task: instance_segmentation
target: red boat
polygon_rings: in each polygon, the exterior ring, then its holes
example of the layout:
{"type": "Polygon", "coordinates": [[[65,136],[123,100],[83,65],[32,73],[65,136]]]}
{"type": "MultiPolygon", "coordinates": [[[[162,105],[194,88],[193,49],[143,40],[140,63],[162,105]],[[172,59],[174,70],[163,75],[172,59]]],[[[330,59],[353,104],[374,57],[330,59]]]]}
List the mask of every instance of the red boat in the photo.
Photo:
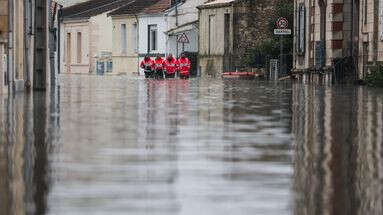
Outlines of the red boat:
{"type": "Polygon", "coordinates": [[[227,72],[223,73],[223,78],[256,78],[258,75],[254,72],[227,72]]]}

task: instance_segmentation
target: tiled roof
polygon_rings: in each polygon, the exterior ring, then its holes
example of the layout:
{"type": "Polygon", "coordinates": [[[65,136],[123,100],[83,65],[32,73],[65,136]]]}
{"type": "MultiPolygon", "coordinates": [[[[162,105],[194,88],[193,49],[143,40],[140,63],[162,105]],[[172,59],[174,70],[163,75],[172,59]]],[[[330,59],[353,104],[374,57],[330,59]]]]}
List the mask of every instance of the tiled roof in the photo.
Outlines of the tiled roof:
{"type": "Polygon", "coordinates": [[[127,15],[146,14],[150,14],[161,13],[165,11],[171,7],[171,0],[135,0],[135,1],[128,5],[122,7],[108,14],[109,15],[111,16],[116,15],[127,15]]]}
{"type": "Polygon", "coordinates": [[[62,13],[64,19],[67,18],[87,18],[101,14],[106,12],[111,11],[120,7],[125,6],[136,0],[90,0],[85,2],[74,5],[69,7],[63,8],[62,13]]]}

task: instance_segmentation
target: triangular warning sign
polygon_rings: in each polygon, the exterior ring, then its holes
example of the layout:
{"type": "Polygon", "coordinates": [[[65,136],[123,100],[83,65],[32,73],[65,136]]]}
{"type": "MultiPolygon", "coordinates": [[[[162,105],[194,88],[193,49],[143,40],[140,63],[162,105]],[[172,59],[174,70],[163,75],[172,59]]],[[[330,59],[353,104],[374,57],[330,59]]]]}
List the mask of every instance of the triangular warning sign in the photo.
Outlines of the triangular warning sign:
{"type": "Polygon", "coordinates": [[[189,40],[186,34],[184,32],[183,35],[182,33],[178,39],[178,42],[181,43],[189,43],[189,40]]]}

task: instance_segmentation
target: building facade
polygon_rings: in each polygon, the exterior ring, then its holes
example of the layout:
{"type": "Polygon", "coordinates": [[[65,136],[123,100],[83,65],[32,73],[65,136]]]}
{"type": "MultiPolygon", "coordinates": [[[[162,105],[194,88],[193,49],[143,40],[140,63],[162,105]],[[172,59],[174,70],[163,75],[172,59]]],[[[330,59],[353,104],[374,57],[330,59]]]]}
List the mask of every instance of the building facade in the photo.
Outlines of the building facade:
{"type": "Polygon", "coordinates": [[[60,60],[61,70],[65,73],[78,73],[82,74],[93,73],[103,73],[108,74],[112,72],[112,66],[113,26],[111,17],[107,17],[107,13],[116,9],[124,5],[128,4],[133,0],[95,0],[93,1],[88,1],[70,6],[63,9],[62,16],[62,20],[61,24],[63,29],[61,35],[61,50],[64,50],[60,60]]]}
{"type": "Polygon", "coordinates": [[[24,89],[36,89],[43,90],[50,85],[50,79],[54,73],[52,73],[51,61],[49,56],[53,56],[57,54],[54,49],[55,42],[49,34],[55,34],[56,30],[51,24],[57,21],[57,10],[59,5],[56,1],[48,0],[34,0],[30,1],[8,0],[1,0],[0,5],[0,94],[5,94],[15,92],[24,91],[24,89]]]}
{"type": "Polygon", "coordinates": [[[296,0],[294,5],[295,9],[295,17],[294,44],[295,45],[293,66],[296,73],[310,75],[319,72],[325,72],[329,78],[343,79],[348,77],[353,78],[362,79],[366,73],[370,72],[378,63],[383,61],[383,26],[382,22],[383,12],[383,0],[311,0],[307,1],[301,0],[296,0]]]}
{"type": "Polygon", "coordinates": [[[242,59],[246,54],[246,50],[250,50],[268,39],[270,35],[268,27],[269,23],[265,17],[271,17],[275,12],[276,0],[268,1],[259,1],[255,2],[250,0],[211,0],[198,7],[199,11],[199,63],[200,71],[204,74],[213,76],[222,74],[223,72],[239,70],[245,68],[242,59]]]}
{"type": "Polygon", "coordinates": [[[168,36],[168,46],[167,48],[169,53],[172,53],[177,56],[183,51],[187,52],[198,53],[198,11],[197,7],[203,4],[206,0],[185,0],[180,2],[178,5],[168,12],[167,16],[168,18],[168,31],[166,32],[168,36]],[[190,42],[184,44],[177,42],[182,34],[186,35],[189,41],[190,42]]]}
{"type": "Polygon", "coordinates": [[[168,27],[168,18],[165,13],[171,8],[171,0],[149,0],[145,1],[135,1],[108,14],[113,18],[113,50],[112,54],[113,58],[113,73],[133,74],[131,73],[140,74],[139,62],[143,59],[145,55],[149,55],[153,57],[160,55],[164,57],[168,52],[168,38],[166,34],[168,27]]]}

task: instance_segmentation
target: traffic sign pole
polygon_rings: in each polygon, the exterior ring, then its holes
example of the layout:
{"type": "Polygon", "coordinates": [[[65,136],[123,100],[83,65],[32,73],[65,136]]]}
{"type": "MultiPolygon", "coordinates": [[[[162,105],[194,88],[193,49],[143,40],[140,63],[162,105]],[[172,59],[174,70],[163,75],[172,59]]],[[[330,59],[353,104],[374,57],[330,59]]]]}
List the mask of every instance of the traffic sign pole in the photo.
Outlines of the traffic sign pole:
{"type": "Polygon", "coordinates": [[[283,58],[283,35],[280,35],[280,67],[279,65],[280,71],[280,75],[284,73],[283,58]]]}

